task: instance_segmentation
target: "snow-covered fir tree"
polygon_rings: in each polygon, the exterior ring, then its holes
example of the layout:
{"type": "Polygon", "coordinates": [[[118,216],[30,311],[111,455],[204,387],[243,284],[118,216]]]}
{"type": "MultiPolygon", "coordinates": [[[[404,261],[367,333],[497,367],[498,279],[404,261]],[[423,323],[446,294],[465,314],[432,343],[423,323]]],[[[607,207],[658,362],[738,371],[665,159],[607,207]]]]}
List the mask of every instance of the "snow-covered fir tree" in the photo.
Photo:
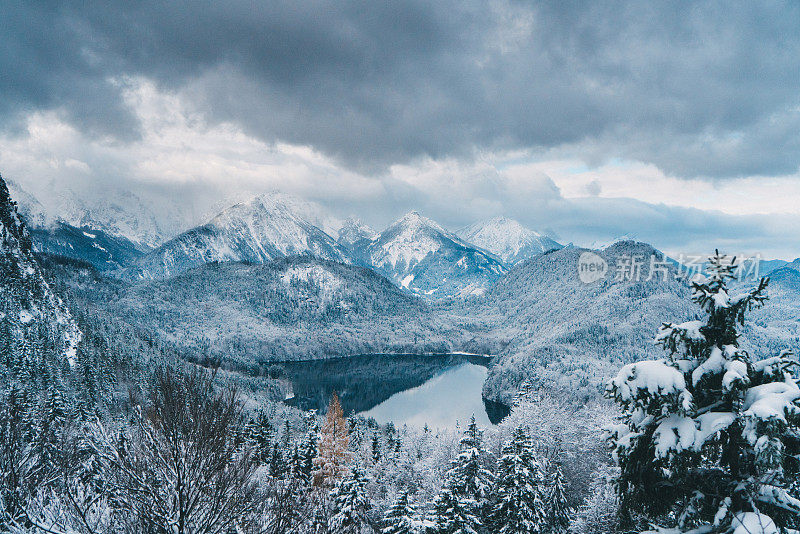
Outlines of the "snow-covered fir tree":
{"type": "Polygon", "coordinates": [[[462,533],[467,534],[480,531],[491,511],[490,498],[494,476],[484,465],[485,458],[488,454],[482,446],[482,434],[473,416],[459,443],[459,452],[447,474],[445,485],[434,503],[433,521],[436,526],[436,532],[447,533],[462,533]]]}
{"type": "Polygon", "coordinates": [[[455,459],[451,468],[448,472],[448,487],[460,498],[474,501],[477,513],[482,516],[488,511],[488,499],[492,491],[492,485],[494,481],[494,474],[483,465],[489,453],[484,449],[482,441],[482,432],[478,427],[473,415],[459,443],[459,454],[455,459]]]}
{"type": "Polygon", "coordinates": [[[407,491],[403,491],[394,503],[390,507],[385,514],[383,524],[382,534],[416,534],[422,532],[424,527],[418,516],[415,508],[407,491]]]}
{"type": "Polygon", "coordinates": [[[372,506],[366,491],[367,481],[361,469],[357,467],[351,467],[349,476],[342,480],[335,490],[331,491],[331,496],[334,500],[334,513],[331,519],[331,526],[334,532],[345,534],[358,534],[364,531],[372,531],[372,521],[369,514],[372,506]]]}
{"type": "Polygon", "coordinates": [[[560,463],[556,461],[549,462],[550,470],[548,477],[548,486],[545,499],[547,512],[546,525],[549,532],[557,533],[565,531],[569,525],[572,517],[572,510],[569,505],[565,482],[560,463]]]}
{"type": "Polygon", "coordinates": [[[495,488],[496,495],[491,517],[491,524],[493,531],[502,534],[523,534],[542,532],[546,518],[546,511],[542,496],[544,482],[540,466],[535,457],[530,439],[523,428],[519,427],[513,431],[512,439],[504,445],[499,465],[497,481],[495,488]]]}
{"type": "Polygon", "coordinates": [[[432,525],[429,531],[434,534],[479,534],[483,529],[483,523],[478,515],[475,500],[468,498],[462,498],[455,494],[449,487],[445,487],[435,499],[430,521],[432,525]]]}
{"type": "Polygon", "coordinates": [[[619,403],[623,411],[623,422],[610,430],[609,440],[621,470],[618,482],[623,528],[649,523],[683,532],[752,534],[796,531],[800,526],[800,495],[798,491],[800,411],[797,404],[800,394],[796,378],[797,361],[788,351],[762,360],[763,355],[751,355],[740,348],[738,326],[744,323],[746,313],[765,302],[768,279],[762,279],[755,288],[736,297],[729,294],[728,281],[732,278],[736,261],[718,253],[709,259],[708,275],[694,278],[692,298],[707,316],[702,320],[663,324],[655,340],[668,351],[668,358],[627,364],[609,384],[607,393],[619,403]]]}

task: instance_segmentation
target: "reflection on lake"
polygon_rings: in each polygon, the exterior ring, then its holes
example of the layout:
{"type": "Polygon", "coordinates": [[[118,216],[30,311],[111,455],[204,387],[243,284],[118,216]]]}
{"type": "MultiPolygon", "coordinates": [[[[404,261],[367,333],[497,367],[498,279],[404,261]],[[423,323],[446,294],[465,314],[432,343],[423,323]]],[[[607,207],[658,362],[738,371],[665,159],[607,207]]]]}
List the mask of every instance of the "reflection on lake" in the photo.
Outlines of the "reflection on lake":
{"type": "Polygon", "coordinates": [[[405,424],[421,427],[427,424],[433,428],[454,426],[458,421],[463,427],[473,414],[478,424],[484,427],[491,424],[481,396],[482,387],[488,372],[485,367],[470,363],[463,363],[441,373],[419,386],[397,393],[373,408],[361,413],[366,417],[371,417],[381,424],[392,422],[397,426],[405,424]]]}
{"type": "Polygon", "coordinates": [[[324,411],[333,392],[337,391],[345,414],[359,413],[367,417],[374,417],[380,424],[392,421],[399,427],[404,424],[435,427],[454,426],[457,421],[464,423],[474,413],[476,420],[484,426],[498,422],[508,413],[506,406],[482,400],[482,389],[487,373],[488,358],[459,355],[402,355],[381,354],[313,361],[283,362],[269,366],[271,374],[291,381],[294,397],[290,402],[304,409],[315,409],[324,411]]]}

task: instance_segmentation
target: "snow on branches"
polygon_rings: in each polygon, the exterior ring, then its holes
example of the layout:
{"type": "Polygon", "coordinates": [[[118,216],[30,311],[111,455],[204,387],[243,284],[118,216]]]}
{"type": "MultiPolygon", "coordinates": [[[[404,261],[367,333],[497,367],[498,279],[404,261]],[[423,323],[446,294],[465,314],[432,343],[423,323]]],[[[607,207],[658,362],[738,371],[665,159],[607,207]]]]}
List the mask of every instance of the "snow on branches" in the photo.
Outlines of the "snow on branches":
{"type": "Polygon", "coordinates": [[[615,400],[623,410],[622,422],[608,429],[608,441],[621,470],[617,483],[623,519],[631,528],[648,523],[662,526],[661,532],[786,533],[800,528],[800,502],[796,480],[800,471],[800,394],[796,374],[797,361],[790,352],[755,362],[739,347],[737,325],[743,324],[747,312],[765,303],[768,279],[762,279],[755,289],[740,295],[732,295],[727,284],[736,267],[736,261],[718,253],[709,259],[708,276],[694,278],[692,299],[703,311],[707,318],[676,324],[664,322],[655,339],[668,353],[668,358],[625,365],[607,385],[607,395],[615,400]]]}

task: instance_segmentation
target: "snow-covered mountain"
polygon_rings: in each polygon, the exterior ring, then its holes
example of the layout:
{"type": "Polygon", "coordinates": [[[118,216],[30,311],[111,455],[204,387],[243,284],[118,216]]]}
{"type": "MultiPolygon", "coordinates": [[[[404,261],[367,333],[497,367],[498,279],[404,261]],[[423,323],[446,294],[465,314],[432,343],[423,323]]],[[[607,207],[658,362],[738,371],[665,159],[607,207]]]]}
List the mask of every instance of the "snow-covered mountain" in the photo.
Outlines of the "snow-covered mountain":
{"type": "Polygon", "coordinates": [[[261,263],[293,255],[306,255],[346,263],[353,263],[348,252],[324,231],[309,221],[308,216],[320,220],[325,218],[313,209],[313,205],[286,194],[270,193],[227,209],[206,224],[189,230],[147,254],[124,272],[125,278],[142,279],[153,279],[171,277],[197,265],[215,262],[238,262],[261,263]]]}
{"type": "Polygon", "coordinates": [[[4,181],[0,176],[0,274],[0,326],[3,330],[0,341],[24,346],[48,338],[56,343],[55,352],[71,364],[75,361],[77,346],[82,336],[68,309],[49,287],[33,254],[33,242],[4,181]]]}
{"type": "Polygon", "coordinates": [[[23,217],[32,229],[49,229],[54,227],[60,222],[76,227],[88,227],[104,232],[110,236],[125,239],[135,244],[143,252],[152,249],[176,234],[180,224],[177,220],[164,221],[159,219],[175,219],[175,217],[161,217],[150,204],[132,192],[109,187],[102,191],[93,191],[91,195],[84,191],[76,191],[53,184],[50,191],[41,191],[31,192],[14,182],[9,182],[9,188],[13,197],[19,198],[20,210],[23,217]]]}
{"type": "Polygon", "coordinates": [[[135,244],[125,238],[112,236],[101,230],[97,230],[90,227],[78,228],[62,222],[34,229],[30,232],[37,252],[62,256],[80,260],[90,263],[100,271],[114,270],[128,265],[144,255],[135,244]]]}
{"type": "Polygon", "coordinates": [[[481,294],[507,271],[498,258],[465,242],[433,221],[412,211],[390,226],[366,247],[362,258],[372,267],[406,289],[419,294],[435,298],[481,294]]]}
{"type": "Polygon", "coordinates": [[[438,326],[427,304],[402,291],[383,277],[367,268],[305,256],[293,256],[264,264],[250,265],[238,263],[210,264],[196,267],[169,279],[140,281],[115,290],[113,300],[103,299],[98,303],[106,312],[168,339],[188,354],[197,354],[205,350],[215,357],[223,357],[227,363],[239,361],[246,365],[272,360],[308,359],[380,352],[432,352],[449,350],[448,342],[457,336],[438,326]]]}
{"type": "Polygon", "coordinates": [[[650,277],[650,265],[644,262],[637,276],[620,280],[618,268],[627,258],[661,256],[653,247],[644,243],[623,241],[601,250],[566,248],[541,254],[530,260],[518,264],[488,292],[483,300],[470,314],[487,318],[495,335],[508,343],[490,372],[484,391],[489,398],[508,401],[524,379],[528,379],[536,385],[549,383],[549,387],[591,395],[595,395],[601,383],[624,362],[660,355],[660,349],[652,343],[653,336],[663,320],[681,321],[691,319],[697,310],[689,300],[689,289],[686,280],[675,278],[676,270],[671,265],[667,273],[657,271],[650,277]],[[579,275],[581,257],[584,252],[591,252],[604,260],[608,267],[601,279],[586,284],[579,275]]]}
{"type": "Polygon", "coordinates": [[[494,254],[500,258],[507,264],[512,265],[547,251],[562,248],[560,244],[548,237],[524,226],[515,220],[500,216],[465,227],[458,231],[457,235],[465,241],[494,254]]]}
{"type": "Polygon", "coordinates": [[[796,258],[795,260],[784,265],[784,267],[785,267],[796,270],[796,271],[800,271],[800,258],[796,258]]]}
{"type": "Polygon", "coordinates": [[[349,250],[362,249],[378,236],[377,232],[357,218],[349,217],[338,231],[338,242],[349,250]]]}

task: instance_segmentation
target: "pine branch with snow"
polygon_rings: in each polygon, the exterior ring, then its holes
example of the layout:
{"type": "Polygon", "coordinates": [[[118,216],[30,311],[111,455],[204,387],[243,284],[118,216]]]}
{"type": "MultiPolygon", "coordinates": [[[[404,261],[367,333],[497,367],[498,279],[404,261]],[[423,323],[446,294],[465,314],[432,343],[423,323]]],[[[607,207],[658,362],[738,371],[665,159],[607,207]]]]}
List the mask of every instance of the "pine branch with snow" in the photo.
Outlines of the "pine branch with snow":
{"type": "Polygon", "coordinates": [[[796,377],[797,361],[789,351],[768,359],[756,360],[740,348],[737,326],[744,323],[747,312],[764,304],[768,279],[764,278],[753,290],[738,296],[730,295],[728,282],[734,275],[736,261],[718,253],[710,259],[709,276],[694,279],[692,300],[703,310],[707,319],[679,324],[664,323],[655,339],[668,353],[668,358],[627,364],[608,385],[607,392],[623,409],[622,423],[609,429],[609,443],[622,471],[617,481],[623,520],[631,526],[640,518],[676,532],[788,532],[800,527],[800,494],[797,488],[800,420],[800,390],[796,377]]]}

